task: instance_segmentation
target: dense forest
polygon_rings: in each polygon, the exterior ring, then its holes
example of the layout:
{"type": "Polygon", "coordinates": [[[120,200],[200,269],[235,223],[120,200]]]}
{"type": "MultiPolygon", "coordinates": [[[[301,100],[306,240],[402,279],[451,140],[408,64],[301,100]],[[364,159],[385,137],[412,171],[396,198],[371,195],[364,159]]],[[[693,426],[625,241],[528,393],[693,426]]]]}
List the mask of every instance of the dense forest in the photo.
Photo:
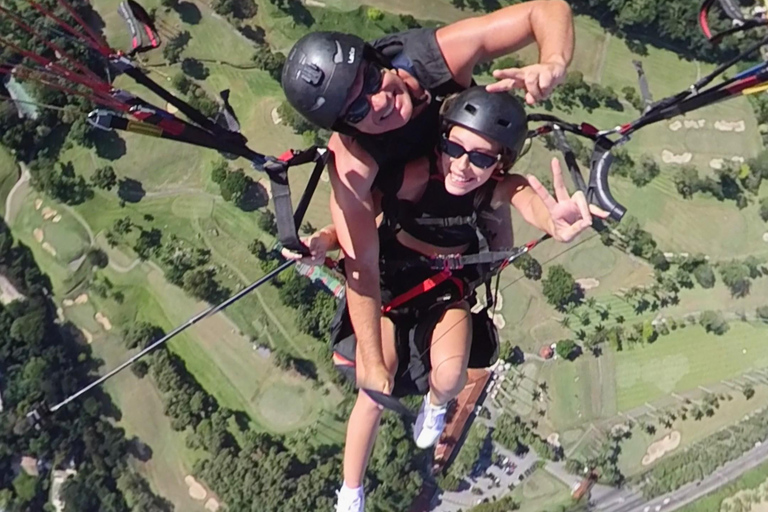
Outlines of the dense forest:
{"type": "Polygon", "coordinates": [[[168,503],[152,494],[146,482],[128,467],[129,455],[135,442],[126,438],[123,430],[115,427],[107,420],[114,408],[106,395],[95,392],[81,402],[71,404],[43,422],[41,430],[33,429],[26,420],[26,413],[42,402],[53,405],[88,382],[96,365],[86,344],[79,342],[74,334],[80,331],[69,325],[59,325],[56,320],[56,309],[49,296],[51,287],[47,277],[39,271],[29,248],[16,243],[4,221],[0,220],[0,272],[27,298],[0,307],[0,385],[4,409],[0,417],[0,509],[13,512],[46,510],[51,470],[73,467],[79,472],[64,486],[63,495],[68,504],[67,511],[90,512],[165,511],[173,509],[168,503]],[[18,464],[22,455],[37,458],[40,476],[36,478],[19,471],[18,464]]]}

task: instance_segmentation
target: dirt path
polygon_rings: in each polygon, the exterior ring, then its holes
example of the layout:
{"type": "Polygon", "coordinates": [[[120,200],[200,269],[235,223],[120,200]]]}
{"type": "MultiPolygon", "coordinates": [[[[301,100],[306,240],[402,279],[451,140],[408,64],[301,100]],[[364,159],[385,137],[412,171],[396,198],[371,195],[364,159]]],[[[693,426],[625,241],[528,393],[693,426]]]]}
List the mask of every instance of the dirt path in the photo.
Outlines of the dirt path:
{"type": "Polygon", "coordinates": [[[612,35],[608,32],[602,45],[600,59],[596,72],[596,79],[597,83],[602,83],[602,79],[604,66],[607,59],[608,50],[610,45],[612,35]]]}
{"type": "Polygon", "coordinates": [[[6,205],[4,215],[5,221],[10,225],[18,212],[13,210],[13,200],[19,190],[28,188],[28,183],[31,177],[29,170],[23,162],[18,164],[22,170],[22,174],[19,180],[15,184],[9,193],[6,199],[6,205]]]}

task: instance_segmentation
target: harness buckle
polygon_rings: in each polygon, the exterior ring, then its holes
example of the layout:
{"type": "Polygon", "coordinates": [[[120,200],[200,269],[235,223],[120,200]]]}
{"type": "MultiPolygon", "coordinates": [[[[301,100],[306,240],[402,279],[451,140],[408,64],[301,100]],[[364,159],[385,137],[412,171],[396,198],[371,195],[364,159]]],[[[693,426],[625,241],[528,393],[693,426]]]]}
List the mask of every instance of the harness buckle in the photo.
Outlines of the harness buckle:
{"type": "Polygon", "coordinates": [[[442,256],[438,256],[434,258],[435,263],[432,268],[441,269],[448,272],[455,270],[463,269],[464,265],[461,258],[461,255],[446,255],[442,256]]]}

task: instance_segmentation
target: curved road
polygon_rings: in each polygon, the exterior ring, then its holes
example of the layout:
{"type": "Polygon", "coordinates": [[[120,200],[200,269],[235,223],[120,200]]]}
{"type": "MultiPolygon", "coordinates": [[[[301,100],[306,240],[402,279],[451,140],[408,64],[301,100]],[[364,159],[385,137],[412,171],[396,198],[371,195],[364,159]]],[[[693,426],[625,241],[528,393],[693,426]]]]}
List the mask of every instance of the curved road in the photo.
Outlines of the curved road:
{"type": "Polygon", "coordinates": [[[595,497],[593,510],[604,512],[671,512],[704,496],[733,481],[747,471],[768,460],[768,443],[764,442],[759,446],[755,447],[738,458],[718,468],[714,473],[700,481],[688,484],[672,492],[650,500],[645,500],[640,493],[635,491],[614,489],[601,497],[595,497]]]}

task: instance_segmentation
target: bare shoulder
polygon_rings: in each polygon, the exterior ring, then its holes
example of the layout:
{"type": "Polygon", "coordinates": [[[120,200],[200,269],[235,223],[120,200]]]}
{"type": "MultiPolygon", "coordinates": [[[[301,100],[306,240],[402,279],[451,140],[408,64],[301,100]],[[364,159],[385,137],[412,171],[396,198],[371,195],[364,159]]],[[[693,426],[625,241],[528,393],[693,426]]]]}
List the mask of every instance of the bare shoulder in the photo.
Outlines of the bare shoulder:
{"type": "Polygon", "coordinates": [[[339,181],[343,183],[348,187],[357,190],[370,189],[378,170],[378,165],[371,155],[366,151],[351,137],[334,133],[328,143],[328,148],[332,155],[329,161],[329,171],[332,182],[339,181]]]}

